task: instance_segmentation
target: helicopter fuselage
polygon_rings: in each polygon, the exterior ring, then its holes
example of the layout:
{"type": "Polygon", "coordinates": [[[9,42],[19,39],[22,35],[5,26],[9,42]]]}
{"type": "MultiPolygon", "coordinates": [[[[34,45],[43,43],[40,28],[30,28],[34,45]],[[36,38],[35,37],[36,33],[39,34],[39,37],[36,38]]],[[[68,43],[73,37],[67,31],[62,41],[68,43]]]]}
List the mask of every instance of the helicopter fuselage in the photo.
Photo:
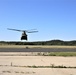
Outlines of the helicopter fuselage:
{"type": "Polygon", "coordinates": [[[23,31],[21,38],[21,40],[27,40],[27,35],[25,31],[23,31]]]}

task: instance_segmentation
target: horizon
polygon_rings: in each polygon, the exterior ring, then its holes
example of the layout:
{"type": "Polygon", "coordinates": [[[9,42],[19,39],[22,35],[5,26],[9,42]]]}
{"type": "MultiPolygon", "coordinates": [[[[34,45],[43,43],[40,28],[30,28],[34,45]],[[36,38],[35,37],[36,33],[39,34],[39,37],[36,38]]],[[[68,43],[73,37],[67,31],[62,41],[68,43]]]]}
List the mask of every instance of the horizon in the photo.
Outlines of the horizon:
{"type": "Polygon", "coordinates": [[[1,42],[43,42],[54,41],[60,41],[67,42],[76,41],[76,40],[66,40],[54,39],[50,39],[52,40],[48,40],[40,41],[23,41],[25,40],[21,41],[20,40],[18,41],[13,41],[15,40],[11,41],[12,40],[8,41],[0,41],[1,42]]]}

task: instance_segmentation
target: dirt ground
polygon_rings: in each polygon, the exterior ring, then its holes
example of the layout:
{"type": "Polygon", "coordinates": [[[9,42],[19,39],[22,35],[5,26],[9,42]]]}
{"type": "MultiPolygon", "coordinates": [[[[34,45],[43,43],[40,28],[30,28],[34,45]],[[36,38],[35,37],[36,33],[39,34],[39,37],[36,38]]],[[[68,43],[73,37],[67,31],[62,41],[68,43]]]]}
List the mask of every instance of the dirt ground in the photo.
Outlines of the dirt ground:
{"type": "Polygon", "coordinates": [[[76,75],[76,68],[29,68],[24,66],[52,66],[50,65],[58,66],[62,66],[60,65],[71,67],[76,67],[76,57],[63,57],[57,56],[59,57],[53,56],[0,56],[0,75],[76,75]],[[25,67],[20,67],[23,66],[25,67]],[[13,66],[14,65],[16,66],[13,66]]]}
{"type": "Polygon", "coordinates": [[[19,68],[15,67],[8,66],[4,67],[5,66],[1,67],[0,68],[0,75],[76,75],[76,69],[72,69],[58,68],[27,68],[17,67],[19,68]]]}

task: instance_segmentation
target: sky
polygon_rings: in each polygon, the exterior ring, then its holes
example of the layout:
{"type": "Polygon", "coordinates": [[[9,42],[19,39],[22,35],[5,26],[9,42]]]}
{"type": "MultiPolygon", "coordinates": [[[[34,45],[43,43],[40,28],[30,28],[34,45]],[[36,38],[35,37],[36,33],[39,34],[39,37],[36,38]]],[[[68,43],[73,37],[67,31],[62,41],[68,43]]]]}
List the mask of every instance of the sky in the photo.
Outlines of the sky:
{"type": "Polygon", "coordinates": [[[0,0],[0,41],[21,41],[20,38],[21,38],[22,32],[13,31],[9,30],[7,30],[7,28],[11,28],[16,29],[25,30],[36,29],[39,31],[36,33],[27,33],[28,37],[28,41],[42,41],[55,40],[59,39],[60,40],[68,41],[72,40],[76,40],[76,0],[0,0]]]}

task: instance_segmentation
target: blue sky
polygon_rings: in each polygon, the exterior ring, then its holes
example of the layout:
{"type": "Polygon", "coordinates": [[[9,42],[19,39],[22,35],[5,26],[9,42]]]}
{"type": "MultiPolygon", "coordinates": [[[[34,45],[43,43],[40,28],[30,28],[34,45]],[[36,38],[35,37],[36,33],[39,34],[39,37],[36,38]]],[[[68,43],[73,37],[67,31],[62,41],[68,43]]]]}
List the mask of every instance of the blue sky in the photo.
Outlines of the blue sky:
{"type": "Polygon", "coordinates": [[[57,39],[64,40],[76,40],[76,0],[0,0],[0,41],[20,41],[20,38],[22,33],[20,32],[14,31],[10,31],[6,29],[9,28],[19,29],[23,30],[36,29],[40,32],[36,33],[34,33],[28,34],[28,41],[44,41],[57,39]]]}

